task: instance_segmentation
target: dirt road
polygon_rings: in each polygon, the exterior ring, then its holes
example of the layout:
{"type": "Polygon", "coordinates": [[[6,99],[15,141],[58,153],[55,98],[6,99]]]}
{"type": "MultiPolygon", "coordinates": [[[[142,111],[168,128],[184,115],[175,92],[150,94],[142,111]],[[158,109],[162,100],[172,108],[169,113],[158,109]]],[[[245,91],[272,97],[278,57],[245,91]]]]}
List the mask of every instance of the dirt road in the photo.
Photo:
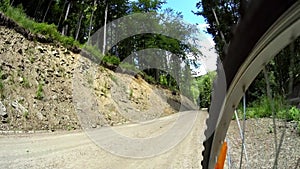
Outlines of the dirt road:
{"type": "Polygon", "coordinates": [[[188,168],[200,168],[202,146],[202,142],[204,138],[205,120],[207,116],[206,112],[201,111],[197,113],[193,112],[188,112],[181,115],[181,122],[179,125],[175,123],[179,119],[177,114],[148,122],[127,125],[110,128],[103,128],[94,130],[90,132],[83,131],[69,132],[39,133],[40,134],[4,135],[0,136],[0,168],[12,169],[41,168],[68,168],[72,169],[76,168],[80,169],[84,168],[107,169],[144,169],[161,168],[165,169],[188,168]],[[168,131],[172,131],[174,138],[168,138],[166,142],[161,144],[153,141],[147,145],[133,151],[129,144],[116,140],[120,137],[114,137],[112,133],[118,133],[126,138],[135,138],[131,140],[154,138],[163,135],[167,135],[168,131]],[[166,143],[177,139],[180,143],[169,148],[161,146],[168,146],[166,143]],[[175,137],[181,133],[187,134],[182,141],[175,137]],[[187,132],[188,128],[184,126],[187,124],[193,124],[190,132],[187,132]],[[115,154],[125,155],[123,153],[128,156],[119,156],[115,154]],[[120,152],[116,151],[116,147],[120,149],[120,152]],[[192,122],[194,117],[195,123],[192,122]],[[112,151],[108,151],[110,147],[112,151]],[[197,115],[195,120],[195,114],[197,115]]]}

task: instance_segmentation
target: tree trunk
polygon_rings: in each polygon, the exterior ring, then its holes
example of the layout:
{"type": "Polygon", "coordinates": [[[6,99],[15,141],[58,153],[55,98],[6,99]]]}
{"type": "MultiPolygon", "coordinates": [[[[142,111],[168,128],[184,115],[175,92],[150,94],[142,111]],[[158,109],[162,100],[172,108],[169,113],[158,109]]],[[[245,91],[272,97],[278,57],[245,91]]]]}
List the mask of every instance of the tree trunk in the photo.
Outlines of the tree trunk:
{"type": "Polygon", "coordinates": [[[295,63],[294,58],[295,57],[294,50],[294,43],[293,41],[290,45],[290,59],[289,74],[289,79],[288,92],[288,96],[289,96],[293,93],[294,77],[294,71],[295,65],[294,61],[295,63]]]}
{"type": "MultiPolygon", "coordinates": [[[[69,2],[67,8],[65,16],[64,21],[66,21],[68,17],[71,5],[71,2],[69,2]]],[[[65,26],[64,24],[62,31],[62,35],[66,35],[68,27],[67,23],[65,26]]]]}
{"type": "Polygon", "coordinates": [[[50,0],[49,4],[48,5],[47,9],[44,15],[42,22],[45,22],[45,19],[50,8],[51,4],[53,0],[50,0]]]}
{"type": "MultiPolygon", "coordinates": [[[[214,9],[212,7],[212,11],[214,15],[217,25],[218,27],[220,25],[218,19],[217,15],[216,14],[214,9]]],[[[224,43],[227,44],[225,37],[222,31],[219,31],[219,32],[224,43]]]]}
{"type": "Polygon", "coordinates": [[[98,1],[94,0],[94,3],[91,16],[90,19],[89,29],[88,36],[88,43],[89,45],[91,33],[92,27],[92,22],[95,9],[94,11],[94,9],[96,5],[96,2],[98,1]]]}
{"type": "Polygon", "coordinates": [[[107,24],[107,20],[108,6],[107,1],[105,1],[105,12],[104,25],[103,40],[103,45],[102,54],[104,55],[105,54],[106,46],[106,34],[107,24]]]}
{"type": "Polygon", "coordinates": [[[82,10],[80,17],[80,18],[77,25],[77,29],[75,37],[75,40],[77,40],[80,32],[82,20],[84,15],[84,13],[82,10]]]}
{"type": "Polygon", "coordinates": [[[39,15],[37,13],[40,8],[43,1],[41,0],[38,2],[38,3],[34,13],[34,18],[36,21],[40,18],[38,18],[39,15]]]}
{"type": "Polygon", "coordinates": [[[61,22],[61,20],[63,16],[63,13],[65,9],[66,3],[67,5],[67,0],[65,0],[64,4],[60,17],[57,25],[59,26],[57,26],[59,29],[61,22]]]}

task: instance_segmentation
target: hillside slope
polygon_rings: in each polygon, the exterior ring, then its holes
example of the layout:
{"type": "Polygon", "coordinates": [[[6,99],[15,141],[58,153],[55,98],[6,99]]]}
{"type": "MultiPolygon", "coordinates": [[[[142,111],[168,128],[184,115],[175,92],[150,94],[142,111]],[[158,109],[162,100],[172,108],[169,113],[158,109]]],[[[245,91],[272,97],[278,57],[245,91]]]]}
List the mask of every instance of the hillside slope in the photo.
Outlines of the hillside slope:
{"type": "Polygon", "coordinates": [[[142,121],[148,120],[175,113],[179,110],[181,104],[180,101],[182,97],[178,95],[172,95],[172,92],[149,84],[141,78],[113,72],[101,66],[78,54],[73,53],[67,49],[59,45],[47,44],[28,40],[14,30],[8,29],[4,27],[0,27],[0,68],[1,72],[0,85],[0,92],[1,96],[0,103],[0,131],[17,130],[29,131],[34,130],[58,130],[56,129],[71,130],[81,128],[82,124],[86,127],[97,127],[142,121]],[[82,109],[88,109],[90,105],[83,105],[83,102],[87,102],[90,98],[89,104],[93,103],[98,106],[82,116],[82,109]],[[83,91],[88,94],[84,101],[82,96],[83,91]]]}

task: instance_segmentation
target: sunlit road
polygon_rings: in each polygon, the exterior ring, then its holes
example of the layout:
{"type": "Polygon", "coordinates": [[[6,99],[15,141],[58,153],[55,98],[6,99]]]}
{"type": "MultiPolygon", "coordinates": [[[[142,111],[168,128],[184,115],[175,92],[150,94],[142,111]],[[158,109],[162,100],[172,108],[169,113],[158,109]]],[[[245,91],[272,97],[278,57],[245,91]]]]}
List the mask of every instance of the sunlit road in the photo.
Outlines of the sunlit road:
{"type": "MultiPolygon", "coordinates": [[[[107,169],[122,169],[126,168],[131,169],[141,169],[160,168],[164,169],[185,168],[200,168],[202,145],[204,139],[205,121],[207,113],[202,111],[200,112],[190,112],[184,113],[181,117],[182,121],[179,125],[174,123],[178,118],[178,114],[144,123],[121,126],[110,128],[105,128],[97,129],[89,133],[89,137],[84,131],[68,132],[40,133],[33,134],[5,135],[0,136],[0,168],[6,169],[47,168],[76,168],[80,169],[84,168],[107,169]],[[161,143],[151,142],[147,147],[142,147],[142,151],[134,150],[125,143],[121,141],[116,141],[112,133],[120,133],[130,138],[147,138],[156,137],[168,133],[168,131],[172,131],[174,138],[179,133],[187,133],[186,137],[173,147],[168,148],[160,147],[166,143],[161,143]],[[130,157],[119,156],[107,151],[111,147],[120,147],[120,152],[127,150],[128,155],[134,155],[130,157]],[[185,124],[193,124],[189,133],[186,130],[185,124]],[[105,149],[101,148],[101,144],[95,144],[100,142],[107,146],[105,149]],[[176,132],[174,132],[170,129],[177,125],[176,132]],[[194,125],[193,123],[195,113],[197,114],[194,125]],[[151,157],[143,157],[151,154],[151,157]],[[88,138],[92,135],[92,139],[88,138]]],[[[167,138],[166,142],[170,142],[167,138]]]]}

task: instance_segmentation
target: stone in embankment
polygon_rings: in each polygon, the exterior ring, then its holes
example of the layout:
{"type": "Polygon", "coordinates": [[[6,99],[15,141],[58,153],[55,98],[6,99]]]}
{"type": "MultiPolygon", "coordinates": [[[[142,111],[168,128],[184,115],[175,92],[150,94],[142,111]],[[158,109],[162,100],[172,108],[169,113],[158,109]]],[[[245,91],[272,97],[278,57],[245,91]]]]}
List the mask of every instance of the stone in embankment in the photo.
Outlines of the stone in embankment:
{"type": "Polygon", "coordinates": [[[4,118],[7,118],[8,114],[7,116],[6,108],[0,100],[0,116],[4,118]]]}

